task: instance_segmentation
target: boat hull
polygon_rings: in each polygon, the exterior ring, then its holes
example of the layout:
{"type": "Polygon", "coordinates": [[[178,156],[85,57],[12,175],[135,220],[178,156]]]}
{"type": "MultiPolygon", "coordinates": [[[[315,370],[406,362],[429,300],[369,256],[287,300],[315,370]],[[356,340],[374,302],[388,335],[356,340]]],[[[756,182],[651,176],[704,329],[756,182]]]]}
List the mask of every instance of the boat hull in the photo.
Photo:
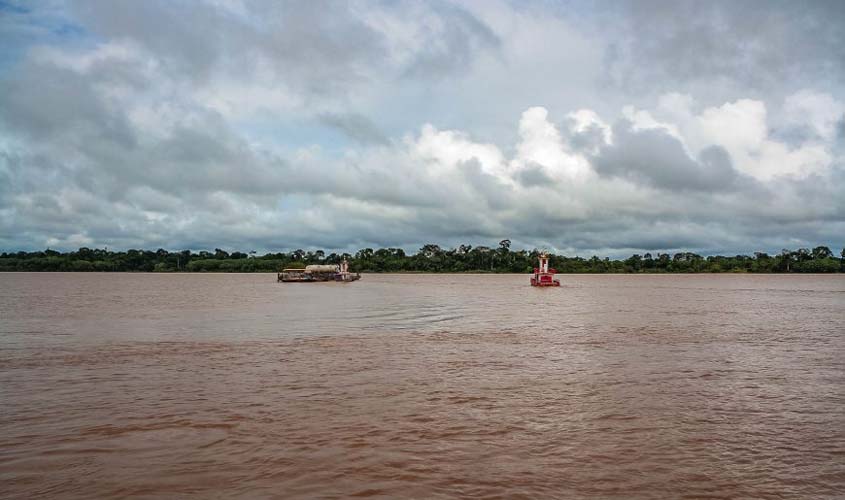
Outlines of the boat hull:
{"type": "Polygon", "coordinates": [[[538,280],[532,277],[531,280],[531,286],[540,287],[556,287],[560,286],[560,280],[555,279],[548,281],[538,280]]]}
{"type": "Polygon", "coordinates": [[[360,274],[346,273],[327,274],[289,273],[279,273],[277,276],[277,281],[285,283],[305,283],[328,282],[350,282],[360,280],[360,274]]]}

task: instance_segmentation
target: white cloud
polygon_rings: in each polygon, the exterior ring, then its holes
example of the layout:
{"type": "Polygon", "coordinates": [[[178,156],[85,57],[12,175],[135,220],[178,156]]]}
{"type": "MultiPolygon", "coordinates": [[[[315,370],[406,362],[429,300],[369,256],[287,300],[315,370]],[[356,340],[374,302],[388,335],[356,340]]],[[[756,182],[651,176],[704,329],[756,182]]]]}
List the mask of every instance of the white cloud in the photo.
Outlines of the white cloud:
{"type": "Polygon", "coordinates": [[[505,165],[503,155],[495,145],[476,143],[469,139],[468,134],[458,131],[438,131],[433,125],[427,124],[422,127],[419,139],[413,140],[411,146],[415,154],[419,155],[424,161],[430,161],[429,165],[438,175],[452,170],[460,164],[475,159],[480,163],[483,170],[489,174],[501,177],[506,175],[505,165]]]}
{"type": "Polygon", "coordinates": [[[784,106],[785,121],[786,125],[810,127],[817,135],[819,139],[827,141],[835,139],[837,124],[845,118],[845,103],[836,100],[829,94],[806,89],[789,96],[785,99],[784,106]]]}
{"type": "Polygon", "coordinates": [[[649,111],[643,110],[639,110],[630,105],[623,107],[622,112],[623,116],[631,122],[633,131],[652,130],[661,130],[678,139],[683,140],[682,136],[678,130],[677,126],[670,123],[662,122],[655,119],[649,111]]]}
{"type": "MultiPolygon", "coordinates": [[[[717,106],[707,107],[697,113],[693,110],[694,102],[691,97],[678,94],[668,94],[661,97],[655,112],[674,123],[659,122],[646,111],[634,111],[628,108],[624,114],[634,122],[635,126],[642,129],[655,128],[665,129],[680,140],[694,156],[710,146],[721,146],[728,151],[737,169],[762,181],[768,181],[780,176],[790,176],[801,178],[825,173],[831,168],[833,159],[828,144],[821,142],[804,143],[797,146],[791,146],[772,137],[766,103],[752,99],[740,99],[717,106]]],[[[829,116],[818,113],[800,116],[793,114],[796,123],[812,127],[824,126],[832,130],[834,124],[829,116]]],[[[818,104],[815,100],[791,100],[790,109],[795,109],[798,102],[818,104]]],[[[833,134],[829,129],[826,138],[831,139],[833,134]]]]}
{"type": "Polygon", "coordinates": [[[542,107],[533,107],[523,112],[519,124],[520,139],[515,157],[511,162],[511,167],[515,170],[535,165],[543,167],[556,179],[563,181],[584,181],[590,175],[591,171],[589,164],[585,158],[570,151],[564,142],[557,127],[548,120],[548,111],[542,107]]]}

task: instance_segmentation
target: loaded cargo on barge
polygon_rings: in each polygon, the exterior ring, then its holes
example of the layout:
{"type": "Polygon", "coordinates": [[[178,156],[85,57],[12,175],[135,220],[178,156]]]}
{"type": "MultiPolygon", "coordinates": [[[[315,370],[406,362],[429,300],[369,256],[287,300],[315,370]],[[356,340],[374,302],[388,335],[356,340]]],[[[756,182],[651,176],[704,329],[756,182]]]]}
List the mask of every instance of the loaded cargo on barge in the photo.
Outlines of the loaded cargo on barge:
{"type": "Polygon", "coordinates": [[[277,274],[277,281],[280,282],[348,282],[355,281],[360,279],[360,274],[348,272],[348,262],[345,260],[339,264],[325,265],[308,265],[303,268],[286,268],[277,274]]]}

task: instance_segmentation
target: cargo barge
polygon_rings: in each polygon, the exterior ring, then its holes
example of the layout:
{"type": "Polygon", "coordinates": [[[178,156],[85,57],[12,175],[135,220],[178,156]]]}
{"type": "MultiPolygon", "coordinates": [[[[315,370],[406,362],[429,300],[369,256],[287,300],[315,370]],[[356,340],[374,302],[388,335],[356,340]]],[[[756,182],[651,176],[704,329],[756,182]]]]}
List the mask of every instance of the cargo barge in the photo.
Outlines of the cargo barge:
{"type": "Polygon", "coordinates": [[[348,272],[348,261],[344,261],[340,264],[324,265],[308,265],[303,268],[286,268],[277,274],[277,282],[293,283],[314,282],[348,282],[355,281],[360,279],[360,274],[348,272]]]}

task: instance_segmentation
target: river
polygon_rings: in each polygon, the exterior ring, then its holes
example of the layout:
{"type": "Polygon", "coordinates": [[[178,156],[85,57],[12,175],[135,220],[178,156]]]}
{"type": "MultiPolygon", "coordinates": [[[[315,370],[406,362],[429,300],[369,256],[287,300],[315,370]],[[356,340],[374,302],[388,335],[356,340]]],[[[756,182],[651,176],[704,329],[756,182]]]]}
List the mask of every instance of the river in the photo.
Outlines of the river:
{"type": "Polygon", "coordinates": [[[279,284],[271,274],[144,274],[0,273],[0,498],[400,498],[840,498],[845,488],[845,275],[561,275],[561,288],[529,288],[527,275],[366,275],[356,283],[279,284]]]}

